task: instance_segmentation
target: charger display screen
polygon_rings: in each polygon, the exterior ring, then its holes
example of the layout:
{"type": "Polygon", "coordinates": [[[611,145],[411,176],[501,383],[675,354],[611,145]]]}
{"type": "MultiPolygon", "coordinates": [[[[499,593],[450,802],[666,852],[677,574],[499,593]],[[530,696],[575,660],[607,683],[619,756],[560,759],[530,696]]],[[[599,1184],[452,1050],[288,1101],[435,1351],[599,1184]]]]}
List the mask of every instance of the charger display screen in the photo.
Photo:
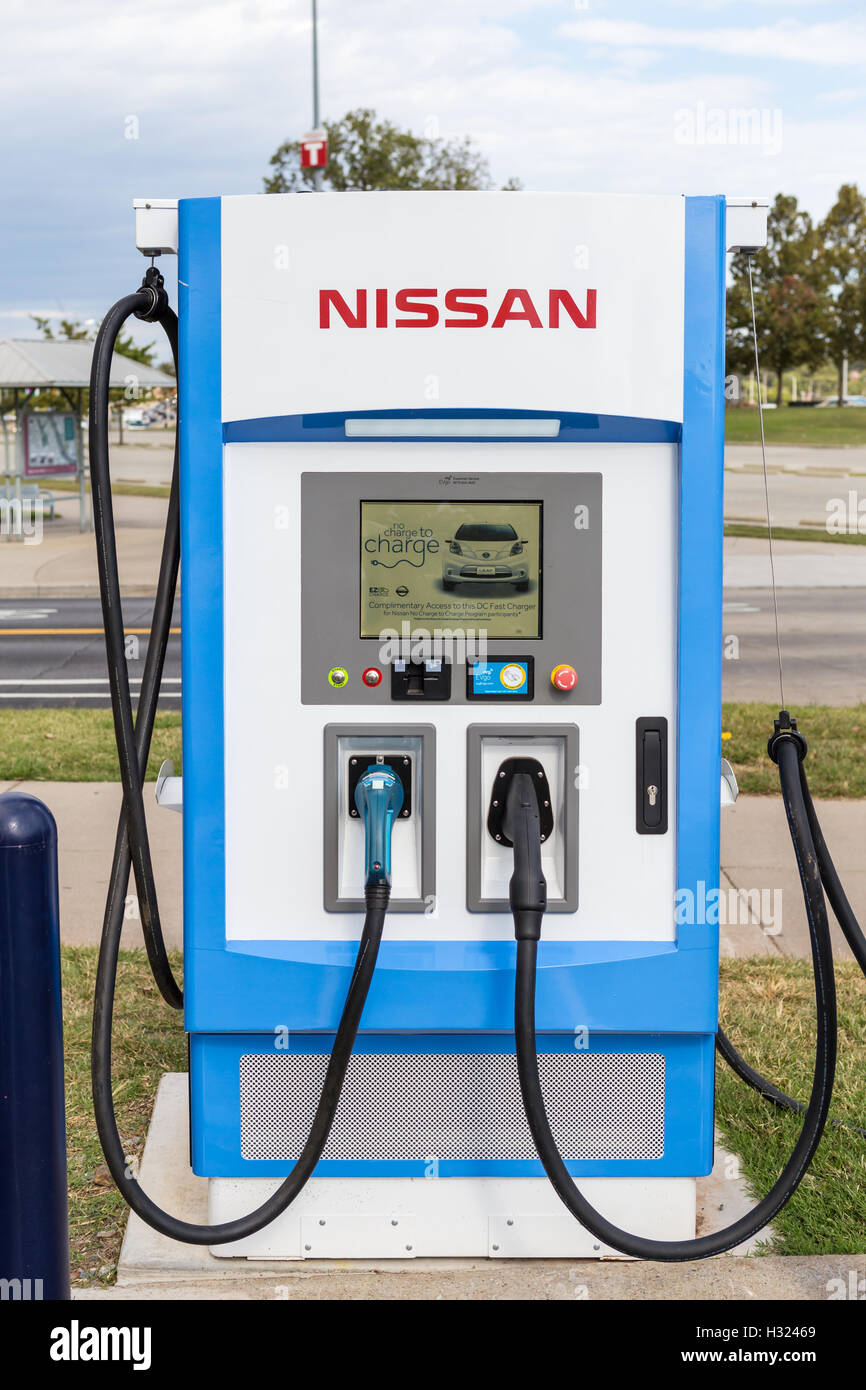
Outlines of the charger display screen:
{"type": "Polygon", "coordinates": [[[361,500],[360,533],[360,635],[364,638],[379,638],[411,632],[449,629],[456,635],[471,631],[474,637],[536,639],[542,638],[542,577],[543,509],[541,501],[488,501],[467,499],[459,502],[361,500]]]}

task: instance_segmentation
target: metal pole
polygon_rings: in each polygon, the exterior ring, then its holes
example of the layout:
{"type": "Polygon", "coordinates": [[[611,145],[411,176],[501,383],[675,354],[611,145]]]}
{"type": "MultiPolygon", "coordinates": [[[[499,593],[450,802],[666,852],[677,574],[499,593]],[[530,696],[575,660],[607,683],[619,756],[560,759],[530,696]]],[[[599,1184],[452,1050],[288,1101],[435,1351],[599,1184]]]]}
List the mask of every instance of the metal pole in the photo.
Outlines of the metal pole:
{"type": "Polygon", "coordinates": [[[0,1279],[5,1297],[19,1300],[70,1299],[66,1154],[56,826],[49,809],[36,798],[17,791],[0,795],[0,1279]]]}
{"type": "MultiPolygon", "coordinates": [[[[84,434],[82,426],[83,410],[83,390],[79,387],[77,393],[76,416],[77,454],[84,492],[84,506],[88,511],[86,495],[87,467],[85,462],[84,443],[84,434]]],[[[92,496],[89,507],[89,530],[94,531],[92,496]]]]}
{"type": "Polygon", "coordinates": [[[5,514],[3,518],[6,522],[8,528],[7,533],[7,539],[10,538],[11,529],[8,522],[10,514],[12,479],[10,468],[10,454],[9,433],[4,409],[0,413],[0,424],[3,430],[5,476],[3,497],[6,504],[5,514]]]}
{"type": "Polygon", "coordinates": [[[77,450],[79,497],[80,525],[80,531],[84,532],[87,528],[87,508],[83,432],[80,428],[80,413],[79,415],[78,443],[77,450]]]}
{"type": "Polygon", "coordinates": [[[25,404],[20,415],[16,415],[16,452],[18,456],[15,480],[15,496],[14,503],[18,529],[17,539],[23,540],[22,478],[26,465],[26,460],[23,450],[23,431],[22,427],[24,411],[27,407],[27,401],[25,397],[25,404]]]}
{"type": "MultiPolygon", "coordinates": [[[[313,101],[313,128],[318,130],[320,119],[319,92],[318,57],[317,8],[317,0],[312,0],[312,27],[313,101]]],[[[321,191],[323,178],[321,169],[315,169],[313,176],[313,180],[315,191],[321,191]]]]}

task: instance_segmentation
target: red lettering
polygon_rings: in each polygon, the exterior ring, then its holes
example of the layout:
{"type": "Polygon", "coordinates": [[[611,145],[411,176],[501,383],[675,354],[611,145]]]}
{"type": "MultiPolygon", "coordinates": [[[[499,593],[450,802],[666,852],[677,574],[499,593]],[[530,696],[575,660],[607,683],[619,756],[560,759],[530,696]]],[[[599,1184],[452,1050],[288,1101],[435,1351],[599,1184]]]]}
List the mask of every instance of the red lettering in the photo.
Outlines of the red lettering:
{"type": "Polygon", "coordinates": [[[524,289],[508,289],[505,294],[499,309],[492,323],[493,328],[502,327],[506,321],[517,320],[527,320],[533,328],[542,326],[541,322],[528,291],[524,289]],[[518,301],[522,306],[521,311],[515,311],[512,306],[518,301]]]}
{"type": "MultiPolygon", "coordinates": [[[[479,301],[486,299],[488,291],[482,288],[454,288],[444,292],[444,310],[458,317],[443,317],[443,327],[471,328],[489,326],[500,328],[509,322],[526,322],[535,329],[543,326],[529,291],[521,288],[511,288],[505,291],[498,309],[491,323],[488,304],[479,301]]],[[[394,318],[394,326],[400,328],[435,327],[440,321],[440,311],[436,302],[438,290],[425,288],[398,289],[393,298],[396,313],[411,316],[394,318]]],[[[559,329],[563,312],[577,328],[594,329],[597,325],[597,290],[587,289],[584,311],[579,307],[571,293],[562,289],[550,289],[548,293],[548,322],[550,328],[559,329]]],[[[368,324],[367,310],[368,292],[364,289],[355,290],[356,301],[354,311],[339,290],[319,290],[319,328],[330,328],[332,308],[345,326],[352,328],[366,328],[368,324]]],[[[378,288],[370,292],[374,299],[375,328],[387,328],[389,324],[388,289],[378,288]]]]}
{"type": "Polygon", "coordinates": [[[319,328],[330,328],[330,309],[332,305],[346,326],[355,328],[367,326],[367,291],[359,288],[356,292],[356,312],[353,314],[342,295],[337,290],[319,290],[319,328]]]}
{"type": "Polygon", "coordinates": [[[395,307],[398,312],[415,314],[420,317],[407,319],[395,318],[395,328],[432,327],[438,323],[439,313],[436,304],[426,304],[417,297],[435,298],[437,289],[398,289],[395,298],[395,307]]]}
{"type": "Polygon", "coordinates": [[[563,290],[549,290],[549,323],[551,328],[559,328],[560,319],[559,313],[561,304],[578,328],[596,328],[596,306],[597,290],[588,288],[586,295],[586,314],[582,313],[569,293],[563,290]]]}
{"type": "Polygon", "coordinates": [[[464,297],[483,298],[487,293],[486,289],[449,289],[445,296],[445,308],[453,313],[460,313],[471,317],[444,319],[444,327],[482,327],[488,323],[488,310],[486,305],[475,303],[464,297]]]}

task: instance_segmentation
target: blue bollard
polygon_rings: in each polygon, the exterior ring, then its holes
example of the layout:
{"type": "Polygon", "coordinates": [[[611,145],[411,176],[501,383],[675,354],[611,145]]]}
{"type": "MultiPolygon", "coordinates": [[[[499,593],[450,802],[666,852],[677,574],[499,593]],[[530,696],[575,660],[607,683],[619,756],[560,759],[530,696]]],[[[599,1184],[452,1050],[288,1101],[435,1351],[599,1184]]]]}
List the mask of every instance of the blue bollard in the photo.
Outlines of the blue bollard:
{"type": "Polygon", "coordinates": [[[0,1299],[70,1299],[65,1114],[60,974],[57,833],[53,816],[41,801],[21,792],[0,793],[0,1299]]]}

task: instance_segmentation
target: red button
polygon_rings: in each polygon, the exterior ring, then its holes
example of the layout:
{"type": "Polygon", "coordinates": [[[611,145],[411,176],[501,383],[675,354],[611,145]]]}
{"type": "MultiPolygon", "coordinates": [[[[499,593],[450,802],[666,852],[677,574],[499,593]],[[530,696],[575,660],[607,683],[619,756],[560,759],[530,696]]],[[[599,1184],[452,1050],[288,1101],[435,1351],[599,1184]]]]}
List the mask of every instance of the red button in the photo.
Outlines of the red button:
{"type": "Polygon", "coordinates": [[[578,682],[578,676],[574,667],[567,664],[562,664],[555,667],[551,673],[551,682],[558,691],[570,692],[575,688],[578,682]]]}
{"type": "Polygon", "coordinates": [[[376,687],[382,682],[382,672],[377,668],[368,668],[363,672],[362,679],[364,684],[369,687],[376,687]]]}

